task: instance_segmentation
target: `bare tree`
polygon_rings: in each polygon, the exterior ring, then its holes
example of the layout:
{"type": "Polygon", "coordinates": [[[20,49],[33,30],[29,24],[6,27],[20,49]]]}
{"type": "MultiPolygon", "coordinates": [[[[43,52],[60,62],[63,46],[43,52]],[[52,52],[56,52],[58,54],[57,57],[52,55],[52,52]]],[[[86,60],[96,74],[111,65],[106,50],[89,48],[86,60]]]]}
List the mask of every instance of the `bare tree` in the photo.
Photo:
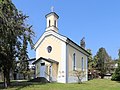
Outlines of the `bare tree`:
{"type": "Polygon", "coordinates": [[[74,70],[73,72],[73,76],[77,77],[78,83],[79,84],[83,83],[82,82],[82,79],[86,76],[85,71],[81,70],[74,70]]]}

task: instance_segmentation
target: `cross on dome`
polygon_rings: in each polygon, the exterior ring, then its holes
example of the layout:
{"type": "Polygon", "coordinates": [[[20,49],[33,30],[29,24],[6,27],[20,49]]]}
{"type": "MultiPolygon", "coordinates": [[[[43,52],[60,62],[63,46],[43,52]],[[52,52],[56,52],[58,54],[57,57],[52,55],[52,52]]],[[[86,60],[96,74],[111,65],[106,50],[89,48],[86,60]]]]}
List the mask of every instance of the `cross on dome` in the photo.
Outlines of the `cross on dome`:
{"type": "Polygon", "coordinates": [[[54,7],[52,5],[51,10],[51,12],[54,12],[54,7]]]}

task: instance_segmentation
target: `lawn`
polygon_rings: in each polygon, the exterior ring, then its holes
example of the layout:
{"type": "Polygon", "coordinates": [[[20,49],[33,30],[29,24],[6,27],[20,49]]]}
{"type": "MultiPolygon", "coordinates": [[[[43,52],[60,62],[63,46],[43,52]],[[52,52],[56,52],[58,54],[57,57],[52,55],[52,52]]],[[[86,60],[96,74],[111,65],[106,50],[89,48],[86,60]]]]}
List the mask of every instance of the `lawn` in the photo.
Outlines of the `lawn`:
{"type": "MultiPolygon", "coordinates": [[[[92,81],[85,82],[81,84],[68,84],[54,83],[43,84],[37,83],[24,82],[14,83],[16,82],[11,83],[14,85],[15,84],[16,86],[11,87],[6,90],[120,90],[120,82],[117,82],[109,80],[103,79],[104,80],[100,79],[96,79],[94,80],[90,80],[92,81]]],[[[2,89],[4,90],[5,90],[7,89],[2,89]]],[[[1,89],[3,88],[0,88],[1,89]]]]}

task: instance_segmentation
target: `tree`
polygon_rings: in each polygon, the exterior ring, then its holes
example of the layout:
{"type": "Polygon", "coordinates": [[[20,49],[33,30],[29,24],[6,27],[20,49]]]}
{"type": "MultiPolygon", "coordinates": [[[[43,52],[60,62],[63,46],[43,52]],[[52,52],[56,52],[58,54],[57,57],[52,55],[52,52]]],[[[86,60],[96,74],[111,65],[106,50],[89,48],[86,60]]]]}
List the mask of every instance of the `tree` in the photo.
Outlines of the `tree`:
{"type": "Polygon", "coordinates": [[[104,78],[104,74],[106,74],[108,70],[108,65],[110,64],[108,64],[110,61],[111,60],[110,57],[106,51],[105,48],[100,48],[96,55],[95,54],[96,59],[95,57],[96,60],[93,61],[96,63],[95,69],[96,68],[100,73],[101,78],[104,78]]]}
{"type": "Polygon", "coordinates": [[[0,67],[4,75],[4,86],[6,87],[10,85],[10,71],[13,69],[14,65],[14,64],[16,60],[20,54],[21,52],[20,51],[23,45],[24,47],[24,44],[22,42],[24,38],[25,35],[26,38],[26,42],[29,42],[31,46],[33,45],[32,38],[34,36],[34,32],[31,30],[31,26],[28,25],[24,23],[25,19],[29,17],[27,16],[22,14],[22,12],[19,12],[11,1],[12,0],[0,0],[0,67]]]}
{"type": "Polygon", "coordinates": [[[119,48],[118,55],[119,57],[118,62],[118,66],[115,71],[115,72],[112,76],[111,80],[118,81],[120,81],[120,50],[119,48]]]}
{"type": "Polygon", "coordinates": [[[73,74],[73,76],[77,77],[78,83],[78,84],[82,83],[82,79],[84,78],[86,74],[85,75],[85,71],[80,70],[76,70],[72,72],[73,74]]]}
{"type": "Polygon", "coordinates": [[[86,50],[91,54],[88,58],[88,80],[95,78],[97,78],[98,77],[96,69],[95,69],[97,57],[92,58],[94,57],[92,57],[92,53],[90,49],[86,50]]]}
{"type": "Polygon", "coordinates": [[[26,40],[27,40],[25,36],[24,35],[23,44],[23,45],[20,50],[20,56],[18,57],[20,64],[18,68],[20,73],[22,73],[25,80],[25,76],[26,78],[28,71],[29,73],[29,61],[28,63],[29,58],[27,54],[28,53],[27,50],[27,46],[28,44],[26,40]]]}
{"type": "Polygon", "coordinates": [[[88,69],[92,69],[93,63],[93,61],[91,49],[87,49],[87,50],[90,54],[88,58],[88,69]]]}

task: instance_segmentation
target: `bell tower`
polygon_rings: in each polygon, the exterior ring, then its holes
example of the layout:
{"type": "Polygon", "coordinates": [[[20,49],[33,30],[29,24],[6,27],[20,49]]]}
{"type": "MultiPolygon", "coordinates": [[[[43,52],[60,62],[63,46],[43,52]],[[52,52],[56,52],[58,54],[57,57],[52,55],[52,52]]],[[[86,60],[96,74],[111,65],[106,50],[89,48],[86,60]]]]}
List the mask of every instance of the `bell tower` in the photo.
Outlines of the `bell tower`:
{"type": "Polygon", "coordinates": [[[54,32],[58,32],[58,20],[59,16],[55,13],[53,9],[55,8],[51,7],[51,12],[45,16],[46,18],[47,23],[46,30],[46,31],[51,30],[56,31],[54,32]]]}

